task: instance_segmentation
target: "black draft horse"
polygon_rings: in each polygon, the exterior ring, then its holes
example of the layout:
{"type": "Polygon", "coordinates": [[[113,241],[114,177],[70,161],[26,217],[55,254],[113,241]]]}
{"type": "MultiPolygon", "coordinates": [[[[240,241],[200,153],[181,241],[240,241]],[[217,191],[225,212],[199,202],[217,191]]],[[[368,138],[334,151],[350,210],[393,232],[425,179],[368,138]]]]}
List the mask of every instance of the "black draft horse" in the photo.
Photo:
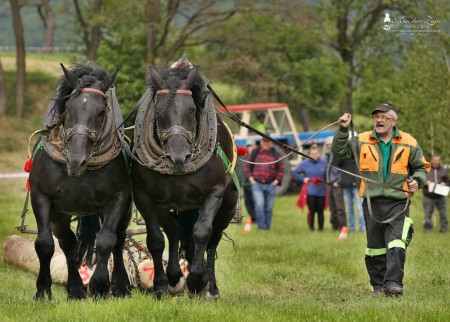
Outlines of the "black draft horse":
{"type": "Polygon", "coordinates": [[[154,289],[157,299],[166,294],[174,294],[187,285],[190,296],[204,294],[208,298],[217,299],[219,295],[215,275],[215,262],[216,250],[224,231],[235,214],[239,193],[229,173],[223,155],[228,161],[233,160],[235,146],[231,134],[226,126],[216,114],[214,104],[204,81],[198,71],[198,66],[187,64],[160,70],[150,66],[150,77],[153,85],[147,90],[147,98],[141,106],[136,119],[134,141],[136,158],[132,161],[131,174],[134,201],[145,222],[147,230],[147,246],[153,258],[155,270],[154,279],[154,289]],[[189,274],[185,281],[180,270],[178,248],[180,241],[188,263],[189,274]],[[167,236],[169,244],[169,257],[168,266],[165,274],[162,259],[165,242],[160,226],[167,236]]]}
{"type": "Polygon", "coordinates": [[[78,270],[83,260],[92,265],[95,243],[96,269],[89,282],[89,289],[94,297],[107,297],[111,289],[113,296],[123,297],[130,293],[130,285],[123,261],[122,253],[128,224],[131,217],[131,184],[128,167],[116,138],[120,131],[113,132],[120,110],[115,105],[116,121],[107,129],[105,124],[111,124],[112,85],[119,69],[117,69],[110,75],[95,65],[87,64],[79,64],[68,70],[61,64],[65,75],[61,77],[55,96],[55,102],[49,106],[46,119],[55,114],[57,121],[41,136],[36,147],[29,179],[31,201],[37,224],[38,232],[35,247],[40,263],[40,268],[36,283],[37,290],[35,300],[43,299],[46,295],[51,299],[51,283],[50,264],[54,251],[53,233],[66,257],[68,270],[68,280],[67,285],[68,299],[81,299],[87,296],[78,270]],[[106,159],[92,168],[89,166],[91,159],[102,151],[109,150],[105,145],[110,141],[107,137],[114,137],[115,152],[111,160],[106,159]],[[109,278],[108,262],[112,252],[114,256],[114,268],[111,282],[109,278]],[[64,160],[57,160],[49,151],[60,146],[64,160]],[[78,238],[71,228],[72,216],[78,219],[78,238]]]}

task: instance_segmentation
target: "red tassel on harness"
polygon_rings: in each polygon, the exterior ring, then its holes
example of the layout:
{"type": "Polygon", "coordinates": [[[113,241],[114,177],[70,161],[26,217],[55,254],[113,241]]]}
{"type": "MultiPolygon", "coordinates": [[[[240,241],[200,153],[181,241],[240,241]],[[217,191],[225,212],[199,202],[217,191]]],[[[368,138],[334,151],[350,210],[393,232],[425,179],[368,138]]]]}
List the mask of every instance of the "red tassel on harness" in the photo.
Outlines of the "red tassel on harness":
{"type": "Polygon", "coordinates": [[[31,171],[32,167],[32,160],[30,157],[25,163],[24,167],[24,171],[28,173],[31,171]]]}
{"type": "Polygon", "coordinates": [[[27,191],[28,190],[30,190],[30,186],[29,179],[27,179],[26,184],[27,191]]]}
{"type": "Polygon", "coordinates": [[[237,153],[239,157],[246,155],[248,153],[248,149],[245,147],[238,146],[237,149],[237,153]]]}

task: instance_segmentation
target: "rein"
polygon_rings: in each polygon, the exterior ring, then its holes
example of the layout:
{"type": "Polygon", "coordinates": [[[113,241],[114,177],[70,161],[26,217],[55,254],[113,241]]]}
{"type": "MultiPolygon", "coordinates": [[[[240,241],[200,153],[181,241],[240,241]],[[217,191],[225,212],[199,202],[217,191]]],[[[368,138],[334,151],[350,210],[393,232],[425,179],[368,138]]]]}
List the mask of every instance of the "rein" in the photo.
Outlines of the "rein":
{"type": "MultiPolygon", "coordinates": [[[[394,220],[407,209],[412,193],[409,191],[384,183],[362,176],[361,172],[359,168],[356,145],[353,139],[353,124],[351,125],[352,137],[352,142],[353,152],[358,169],[359,175],[339,168],[335,166],[329,165],[319,159],[317,160],[304,153],[297,150],[298,148],[294,148],[271,137],[252,127],[238,118],[235,114],[231,113],[208,83],[206,87],[210,90],[214,97],[227,112],[222,114],[226,115],[240,126],[247,128],[264,138],[272,142],[282,148],[296,154],[300,155],[305,158],[319,162],[339,171],[360,179],[363,180],[366,185],[366,191],[369,191],[367,182],[368,182],[387,188],[403,192],[407,194],[407,198],[405,208],[399,213],[384,221],[380,222],[374,218],[372,211],[370,200],[370,196],[368,193],[367,195],[369,214],[376,222],[385,224],[394,220]]],[[[326,128],[339,122],[337,121],[320,130],[307,140],[308,141],[326,128]]]]}

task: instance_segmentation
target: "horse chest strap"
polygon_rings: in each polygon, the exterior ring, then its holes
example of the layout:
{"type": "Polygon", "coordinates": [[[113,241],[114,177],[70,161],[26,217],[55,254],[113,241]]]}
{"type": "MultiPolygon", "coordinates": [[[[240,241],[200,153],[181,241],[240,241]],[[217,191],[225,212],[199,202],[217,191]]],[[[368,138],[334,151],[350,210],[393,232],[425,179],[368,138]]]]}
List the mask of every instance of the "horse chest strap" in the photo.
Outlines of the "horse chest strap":
{"type": "Polygon", "coordinates": [[[226,169],[226,173],[231,175],[237,189],[239,190],[240,185],[235,171],[234,170],[234,166],[233,162],[230,161],[227,156],[219,144],[216,147],[216,153],[222,160],[224,164],[226,169]]]}

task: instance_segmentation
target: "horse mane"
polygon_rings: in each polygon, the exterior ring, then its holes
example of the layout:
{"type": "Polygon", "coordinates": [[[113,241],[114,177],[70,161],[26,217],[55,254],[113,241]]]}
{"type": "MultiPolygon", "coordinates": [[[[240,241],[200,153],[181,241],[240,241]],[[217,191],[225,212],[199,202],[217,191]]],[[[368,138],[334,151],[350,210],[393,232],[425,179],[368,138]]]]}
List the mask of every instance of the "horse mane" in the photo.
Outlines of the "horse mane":
{"type": "MultiPolygon", "coordinates": [[[[105,80],[108,75],[109,74],[94,63],[85,63],[83,64],[76,64],[72,66],[69,70],[80,80],[80,88],[90,87],[96,82],[105,80]]],[[[74,89],[65,81],[65,77],[66,76],[62,75],[59,80],[56,92],[54,98],[52,99],[56,101],[54,107],[57,111],[58,114],[62,114],[64,111],[66,103],[74,89]]]]}
{"type": "MultiPolygon", "coordinates": [[[[175,68],[164,68],[159,70],[161,78],[166,81],[167,86],[170,91],[175,90],[179,88],[181,84],[181,80],[186,79],[190,70],[190,67],[179,67],[175,68]]],[[[198,74],[193,84],[191,89],[194,102],[197,108],[203,108],[205,100],[205,81],[203,77],[199,74],[198,74]]],[[[155,91],[156,87],[152,82],[151,78],[147,78],[147,82],[153,91],[155,91]]]]}

